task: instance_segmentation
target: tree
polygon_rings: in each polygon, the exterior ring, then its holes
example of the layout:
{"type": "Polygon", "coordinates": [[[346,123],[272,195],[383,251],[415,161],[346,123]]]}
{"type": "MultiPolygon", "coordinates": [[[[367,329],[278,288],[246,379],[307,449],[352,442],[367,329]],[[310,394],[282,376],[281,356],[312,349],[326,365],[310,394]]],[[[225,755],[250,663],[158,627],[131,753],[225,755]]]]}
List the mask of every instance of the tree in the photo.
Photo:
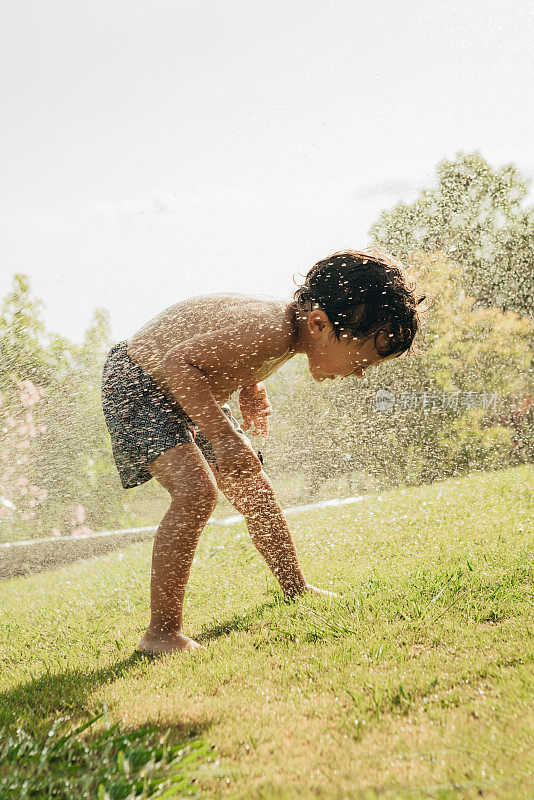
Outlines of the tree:
{"type": "Polygon", "coordinates": [[[476,469],[495,469],[529,460],[529,450],[526,439],[518,447],[514,441],[517,431],[505,422],[510,413],[514,418],[533,393],[531,365],[534,327],[530,320],[512,311],[477,307],[472,297],[465,296],[460,266],[440,252],[433,255],[417,253],[412,258],[418,279],[433,301],[422,328],[424,345],[421,355],[392,361],[379,370],[370,372],[367,380],[370,390],[388,389],[395,398],[395,405],[390,413],[376,412],[371,417],[370,428],[379,432],[378,445],[368,444],[381,454],[377,462],[387,471],[387,452],[382,443],[388,441],[389,459],[402,466],[408,482],[427,482],[476,469]],[[410,463],[415,471],[410,475],[410,463]]]}
{"type": "Polygon", "coordinates": [[[458,153],[455,160],[443,160],[437,167],[437,186],[423,190],[412,204],[400,203],[391,210],[383,212],[369,233],[375,241],[408,262],[415,251],[430,253],[441,251],[461,265],[465,294],[474,297],[477,305],[497,307],[534,318],[534,207],[522,208],[528,192],[528,183],[512,163],[494,170],[477,151],[470,154],[458,153]]]}
{"type": "Polygon", "coordinates": [[[28,277],[23,274],[14,274],[12,291],[3,300],[0,311],[0,391],[12,392],[16,381],[30,380],[44,387],[52,380],[56,366],[55,361],[49,350],[49,339],[41,317],[42,303],[32,294],[28,277]]]}

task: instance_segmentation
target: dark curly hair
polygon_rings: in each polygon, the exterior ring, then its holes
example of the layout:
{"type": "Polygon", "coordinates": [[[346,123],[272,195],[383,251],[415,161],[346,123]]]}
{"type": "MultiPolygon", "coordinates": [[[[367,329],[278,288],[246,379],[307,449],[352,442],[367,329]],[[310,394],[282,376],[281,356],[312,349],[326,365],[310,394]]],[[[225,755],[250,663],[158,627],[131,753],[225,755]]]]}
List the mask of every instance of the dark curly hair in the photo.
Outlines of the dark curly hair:
{"type": "Polygon", "coordinates": [[[381,356],[399,355],[410,350],[421,322],[417,307],[427,296],[423,294],[416,294],[415,280],[407,272],[406,268],[390,254],[377,247],[370,247],[367,252],[350,250],[338,252],[318,262],[310,269],[303,284],[294,292],[294,300],[301,309],[312,309],[316,304],[327,314],[338,340],[345,333],[365,340],[374,336],[375,346],[381,356]],[[383,332],[382,343],[376,339],[383,332]]]}

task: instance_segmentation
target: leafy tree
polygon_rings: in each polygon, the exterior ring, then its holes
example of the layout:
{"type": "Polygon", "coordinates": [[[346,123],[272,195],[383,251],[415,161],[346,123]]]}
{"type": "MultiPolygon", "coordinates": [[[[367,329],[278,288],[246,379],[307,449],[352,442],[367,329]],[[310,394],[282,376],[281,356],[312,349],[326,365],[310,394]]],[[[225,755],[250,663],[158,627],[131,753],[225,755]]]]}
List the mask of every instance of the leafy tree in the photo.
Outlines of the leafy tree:
{"type": "Polygon", "coordinates": [[[16,274],[13,279],[13,288],[3,300],[0,310],[0,391],[11,393],[16,381],[28,380],[45,387],[52,380],[56,366],[55,361],[49,350],[49,340],[41,317],[42,302],[35,297],[31,290],[28,277],[22,274],[16,274]]]}
{"type": "Polygon", "coordinates": [[[413,203],[399,203],[393,209],[383,212],[370,232],[374,240],[408,261],[415,251],[431,252],[442,251],[462,266],[465,292],[481,306],[494,306],[534,318],[534,207],[522,207],[528,192],[528,183],[512,163],[494,170],[478,152],[467,154],[459,152],[454,160],[444,160],[437,166],[437,184],[432,188],[425,188],[413,203]]]}
{"type": "Polygon", "coordinates": [[[43,418],[47,427],[46,439],[39,451],[37,460],[45,478],[50,498],[49,519],[62,534],[85,525],[87,515],[87,527],[98,530],[115,525],[122,512],[120,484],[115,479],[115,472],[100,403],[101,368],[110,343],[108,314],[100,308],[95,313],[81,345],[74,344],[59,336],[51,336],[50,348],[57,358],[57,368],[51,385],[44,399],[43,418]]]}

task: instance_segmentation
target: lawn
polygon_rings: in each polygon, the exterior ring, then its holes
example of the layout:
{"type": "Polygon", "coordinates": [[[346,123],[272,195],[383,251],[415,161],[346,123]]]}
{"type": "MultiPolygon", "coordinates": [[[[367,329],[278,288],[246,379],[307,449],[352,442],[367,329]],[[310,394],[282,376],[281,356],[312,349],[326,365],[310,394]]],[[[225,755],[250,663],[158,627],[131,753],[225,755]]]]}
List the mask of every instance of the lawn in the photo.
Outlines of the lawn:
{"type": "MultiPolygon", "coordinates": [[[[249,541],[244,523],[227,529],[207,528],[202,537],[191,577],[186,604],[187,633],[206,645],[205,651],[150,660],[133,653],[147,622],[150,542],[59,570],[2,583],[0,713],[4,743],[19,727],[40,742],[54,724],[78,726],[101,714],[84,733],[89,744],[118,723],[124,735],[139,736],[151,725],[170,743],[192,742],[202,757],[193,764],[196,780],[192,790],[202,798],[399,798],[492,798],[533,800],[534,788],[534,467],[524,466],[500,472],[474,473],[465,478],[367,496],[359,505],[303,513],[289,518],[306,576],[313,584],[339,592],[338,601],[303,598],[289,604],[282,601],[276,583],[249,541]]],[[[127,758],[129,744],[116,745],[127,758]]]]}

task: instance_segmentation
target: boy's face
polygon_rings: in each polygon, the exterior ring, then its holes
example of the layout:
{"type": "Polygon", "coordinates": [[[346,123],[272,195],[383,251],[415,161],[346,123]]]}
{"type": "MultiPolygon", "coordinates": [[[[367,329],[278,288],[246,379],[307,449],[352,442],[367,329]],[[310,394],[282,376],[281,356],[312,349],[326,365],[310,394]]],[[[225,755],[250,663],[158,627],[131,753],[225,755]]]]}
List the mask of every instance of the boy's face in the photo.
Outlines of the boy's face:
{"type": "Polygon", "coordinates": [[[353,376],[361,378],[368,367],[383,363],[394,356],[383,357],[377,352],[373,336],[366,341],[353,338],[350,334],[340,336],[340,341],[335,337],[332,326],[325,312],[321,310],[315,310],[309,313],[307,322],[309,341],[308,358],[310,371],[314,379],[320,382],[328,378],[332,379],[337,376],[346,377],[353,376]]]}

